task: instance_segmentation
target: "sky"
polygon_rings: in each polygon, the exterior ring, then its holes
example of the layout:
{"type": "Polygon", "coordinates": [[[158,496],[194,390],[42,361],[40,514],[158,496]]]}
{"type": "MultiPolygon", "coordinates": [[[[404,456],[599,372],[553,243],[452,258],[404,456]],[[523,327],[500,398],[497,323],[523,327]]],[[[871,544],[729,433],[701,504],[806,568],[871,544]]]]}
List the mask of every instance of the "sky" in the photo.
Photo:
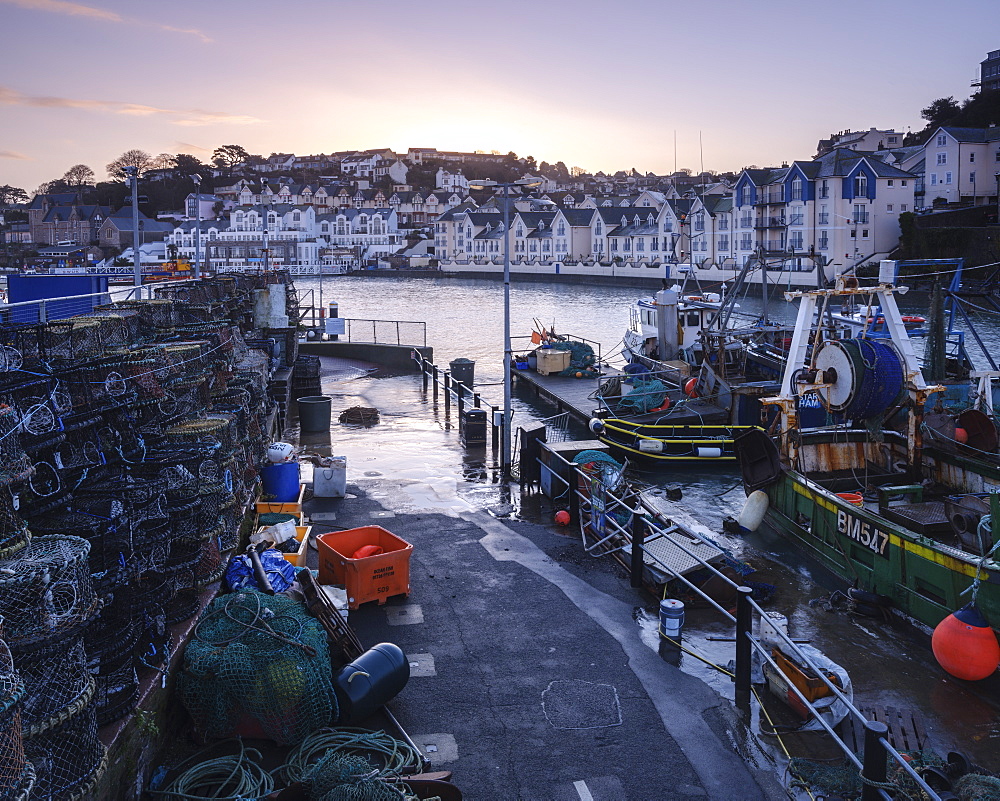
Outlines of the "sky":
{"type": "Polygon", "coordinates": [[[920,109],[939,97],[967,98],[987,51],[1000,49],[997,0],[840,0],[821,4],[794,0],[618,0],[508,0],[504,3],[379,0],[238,0],[86,0],[0,0],[0,181],[29,191],[83,162],[105,180],[105,165],[130,148],[157,154],[188,153],[207,161],[219,145],[239,144],[252,153],[290,152],[300,155],[369,148],[508,151],[593,172],[635,168],[661,174],[680,168],[726,171],[813,157],[817,141],[838,130],[921,129],[920,109]]]}

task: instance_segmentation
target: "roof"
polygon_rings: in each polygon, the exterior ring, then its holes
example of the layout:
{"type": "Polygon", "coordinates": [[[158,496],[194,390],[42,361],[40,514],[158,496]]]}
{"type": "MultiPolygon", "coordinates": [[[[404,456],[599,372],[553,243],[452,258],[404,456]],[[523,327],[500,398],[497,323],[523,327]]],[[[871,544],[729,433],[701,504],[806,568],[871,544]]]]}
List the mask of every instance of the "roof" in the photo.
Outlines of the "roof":
{"type": "Polygon", "coordinates": [[[562,209],[561,213],[571,226],[589,226],[593,218],[595,209],[573,209],[562,209]]]}
{"type": "Polygon", "coordinates": [[[938,131],[943,131],[957,140],[962,142],[983,143],[1000,140],[1000,126],[995,126],[987,128],[971,128],[942,126],[938,131]]]}

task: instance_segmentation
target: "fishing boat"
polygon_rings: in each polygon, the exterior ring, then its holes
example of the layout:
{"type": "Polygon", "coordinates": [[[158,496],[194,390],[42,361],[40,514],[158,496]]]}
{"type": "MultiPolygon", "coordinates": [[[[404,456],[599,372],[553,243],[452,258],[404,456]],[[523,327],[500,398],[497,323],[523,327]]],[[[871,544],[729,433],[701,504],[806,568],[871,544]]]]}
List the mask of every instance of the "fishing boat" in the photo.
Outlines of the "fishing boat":
{"type": "Polygon", "coordinates": [[[708,293],[704,295],[684,295],[680,286],[676,285],[669,290],[675,297],[676,321],[673,327],[677,329],[672,349],[675,353],[661,353],[660,315],[664,313],[662,299],[658,297],[645,297],[637,299],[630,309],[629,323],[623,338],[622,352],[627,359],[641,362],[673,360],[676,354],[687,363],[697,365],[701,363],[702,349],[701,331],[706,328],[722,306],[722,296],[716,293],[708,293]]]}
{"type": "MultiPolygon", "coordinates": [[[[736,455],[749,498],[740,519],[744,528],[753,529],[762,524],[794,541],[861,592],[865,602],[890,608],[930,628],[972,600],[993,627],[1000,626],[1000,463],[994,422],[984,413],[975,418],[981,429],[972,439],[940,424],[931,425],[935,399],[946,387],[926,382],[896,296],[907,288],[894,286],[894,262],[883,262],[877,286],[848,286],[842,278],[834,289],[786,293],[787,300],[799,299],[798,316],[779,393],[761,402],[775,408],[780,418],[775,440],[760,430],[748,431],[736,440],[736,455]],[[880,307],[888,336],[835,339],[813,321],[824,318],[829,303],[849,297],[880,307]],[[806,392],[815,392],[825,408],[842,422],[806,429],[797,414],[797,400],[806,392]]],[[[991,402],[992,392],[978,393],[991,402]]]]}
{"type": "Polygon", "coordinates": [[[630,459],[663,465],[674,462],[691,461],[735,461],[734,437],[755,427],[752,426],[646,424],[616,418],[606,419],[593,418],[589,426],[599,440],[630,459]]]}

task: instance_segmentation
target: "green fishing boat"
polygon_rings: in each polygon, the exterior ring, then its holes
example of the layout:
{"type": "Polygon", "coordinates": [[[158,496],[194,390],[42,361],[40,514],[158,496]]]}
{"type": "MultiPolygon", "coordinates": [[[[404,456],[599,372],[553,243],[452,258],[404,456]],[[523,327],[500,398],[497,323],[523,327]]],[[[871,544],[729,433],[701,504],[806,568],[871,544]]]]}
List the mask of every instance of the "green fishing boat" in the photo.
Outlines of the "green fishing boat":
{"type": "MultiPolygon", "coordinates": [[[[896,302],[891,269],[884,269],[878,285],[789,293],[786,297],[800,300],[796,327],[780,393],[762,402],[777,407],[781,424],[772,437],[757,429],[736,439],[736,453],[749,498],[739,521],[747,530],[763,525],[798,543],[824,565],[858,589],[864,603],[893,609],[930,628],[973,600],[994,630],[1000,626],[1000,462],[990,392],[977,393],[990,408],[964,412],[961,426],[944,414],[931,415],[934,395],[945,388],[927,384],[896,302]],[[888,335],[842,340],[812,321],[823,320],[829,300],[856,294],[882,307],[888,335]],[[829,413],[843,423],[804,430],[797,419],[797,399],[806,392],[816,392],[829,413]]],[[[996,375],[980,374],[987,386],[996,375]]]]}

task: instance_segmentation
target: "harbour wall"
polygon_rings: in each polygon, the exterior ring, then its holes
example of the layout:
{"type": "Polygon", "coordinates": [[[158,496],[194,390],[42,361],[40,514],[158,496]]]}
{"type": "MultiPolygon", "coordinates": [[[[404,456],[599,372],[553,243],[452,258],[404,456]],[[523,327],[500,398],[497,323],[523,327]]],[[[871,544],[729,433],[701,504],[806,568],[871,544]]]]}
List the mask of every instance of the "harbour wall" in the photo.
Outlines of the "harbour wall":
{"type": "Polygon", "coordinates": [[[426,346],[399,345],[372,343],[360,343],[344,341],[323,341],[319,342],[303,342],[299,344],[299,354],[334,357],[364,361],[394,369],[413,371],[419,369],[412,357],[412,353],[416,351],[429,361],[433,361],[433,348],[426,346]]]}

